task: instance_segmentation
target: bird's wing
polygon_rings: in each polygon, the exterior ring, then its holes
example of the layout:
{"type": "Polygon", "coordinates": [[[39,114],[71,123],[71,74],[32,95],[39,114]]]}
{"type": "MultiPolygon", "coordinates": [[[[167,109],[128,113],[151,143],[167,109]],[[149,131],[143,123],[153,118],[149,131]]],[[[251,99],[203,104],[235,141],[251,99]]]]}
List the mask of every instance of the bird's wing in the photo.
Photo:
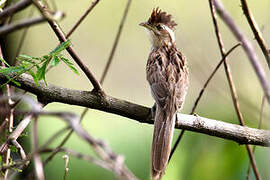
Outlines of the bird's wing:
{"type": "Polygon", "coordinates": [[[185,98],[188,86],[188,71],[186,61],[184,56],[177,50],[166,53],[160,50],[156,50],[151,52],[148,60],[147,67],[147,79],[150,85],[152,95],[158,105],[162,108],[164,108],[168,102],[173,103],[176,107],[176,109],[180,109],[185,98]]]}
{"type": "Polygon", "coordinates": [[[166,104],[166,100],[167,98],[170,94],[168,90],[167,83],[166,71],[167,61],[165,54],[159,51],[152,51],[150,55],[148,60],[147,67],[147,79],[150,85],[150,87],[152,95],[156,102],[159,107],[164,108],[166,104]]]}
{"type": "Polygon", "coordinates": [[[174,84],[174,94],[176,106],[179,111],[182,108],[189,85],[188,74],[188,69],[185,56],[180,53],[180,52],[176,50],[170,56],[171,62],[173,65],[174,69],[174,73],[176,73],[172,76],[175,77],[174,84]]]}

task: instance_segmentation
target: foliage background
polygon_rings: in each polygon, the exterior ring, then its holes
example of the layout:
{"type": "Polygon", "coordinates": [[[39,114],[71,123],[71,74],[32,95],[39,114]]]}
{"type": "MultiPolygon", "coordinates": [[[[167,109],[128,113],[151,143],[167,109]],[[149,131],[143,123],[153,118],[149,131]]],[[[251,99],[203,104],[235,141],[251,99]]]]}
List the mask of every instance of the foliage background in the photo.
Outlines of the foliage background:
{"type": "MultiPolygon", "coordinates": [[[[132,3],[114,59],[103,86],[106,92],[113,96],[150,107],[153,103],[145,76],[145,66],[150,48],[150,44],[143,29],[137,24],[147,20],[153,8],[158,6],[162,9],[172,14],[178,24],[176,32],[176,40],[178,48],[187,56],[189,62],[191,78],[191,85],[183,112],[189,113],[200,89],[212,70],[221,58],[219,52],[210,14],[208,1],[196,1],[159,0],[151,1],[137,0],[132,3]]],[[[249,161],[245,147],[229,141],[187,131],[166,171],[165,179],[245,179],[247,169],[249,161]]],[[[128,166],[139,179],[149,179],[150,161],[150,154],[153,126],[138,123],[122,117],[93,110],[89,111],[83,122],[84,127],[94,136],[108,142],[115,152],[124,155],[128,166]]],[[[74,48],[99,79],[107,60],[127,1],[122,0],[116,1],[101,0],[87,18],[71,37],[74,48]]],[[[229,56],[229,61],[239,97],[244,118],[248,126],[257,127],[262,96],[262,91],[253,69],[241,48],[239,48],[229,56]]],[[[221,68],[207,89],[196,112],[202,116],[234,123],[238,122],[233,106],[227,81],[223,68],[221,68]]],[[[48,25],[44,24],[30,28],[21,53],[36,56],[44,55],[56,47],[58,40],[48,25]]],[[[83,90],[91,90],[91,85],[81,71],[78,77],[64,65],[60,65],[49,72],[47,76],[47,82],[64,87],[83,90]]],[[[68,179],[114,179],[113,174],[94,165],[72,158],[69,165],[68,179]]],[[[59,23],[66,33],[91,3],[88,0],[79,2],[59,0],[56,2],[59,9],[64,11],[67,17],[59,23]]],[[[262,28],[264,38],[268,44],[270,40],[270,1],[262,0],[248,2],[258,24],[262,28]]],[[[39,121],[39,134],[40,144],[44,143],[48,137],[66,125],[58,119],[46,117],[39,121]]],[[[235,20],[249,38],[253,39],[252,33],[242,12],[239,1],[223,1],[224,4],[235,20]]],[[[269,167],[270,163],[270,148],[257,147],[255,156],[262,179],[270,179],[269,167]]],[[[60,153],[45,167],[46,179],[61,179],[64,172],[64,161],[60,153]]],[[[83,153],[92,153],[91,149],[74,134],[66,146],[83,153]]],[[[47,106],[46,110],[63,111],[71,111],[80,114],[84,108],[54,103],[47,106]]],[[[219,23],[225,45],[228,49],[237,43],[232,35],[223,23],[219,23]]],[[[22,31],[9,35],[12,40],[9,47],[15,52],[22,31]]],[[[269,128],[269,106],[265,105],[263,128],[269,128]]],[[[253,41],[266,72],[270,75],[263,56],[255,41],[253,41]]],[[[19,15],[25,17],[29,8],[19,15]]],[[[175,138],[180,131],[176,129],[175,138]]],[[[60,140],[52,145],[57,145],[60,140]]]]}

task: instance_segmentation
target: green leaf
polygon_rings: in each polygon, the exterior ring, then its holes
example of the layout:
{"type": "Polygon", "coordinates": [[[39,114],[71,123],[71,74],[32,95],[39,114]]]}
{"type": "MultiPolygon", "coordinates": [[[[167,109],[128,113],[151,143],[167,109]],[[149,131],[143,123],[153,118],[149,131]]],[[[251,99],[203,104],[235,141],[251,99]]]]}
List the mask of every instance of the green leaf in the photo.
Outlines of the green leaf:
{"type": "Polygon", "coordinates": [[[42,59],[38,57],[31,56],[29,55],[22,54],[17,57],[17,58],[21,59],[32,60],[37,60],[41,61],[42,59]]]}
{"type": "Polygon", "coordinates": [[[52,63],[51,61],[52,66],[57,66],[59,64],[60,60],[58,56],[54,55],[53,57],[52,55],[52,63]]]}
{"type": "Polygon", "coordinates": [[[36,76],[38,80],[43,80],[45,83],[47,87],[46,77],[45,79],[45,77],[47,65],[48,65],[49,61],[45,61],[42,65],[37,71],[36,76]]]}
{"type": "Polygon", "coordinates": [[[63,57],[60,57],[63,62],[75,73],[78,75],[79,75],[79,73],[75,67],[74,66],[72,62],[71,62],[67,59],[63,57]]]}
{"type": "Polygon", "coordinates": [[[68,40],[62,43],[52,51],[50,53],[51,55],[54,54],[58,55],[59,54],[64,50],[71,45],[71,40],[68,40]]]}
{"type": "Polygon", "coordinates": [[[23,64],[28,66],[30,64],[36,66],[38,69],[39,65],[37,64],[40,63],[42,60],[42,58],[39,58],[26,55],[21,55],[16,58],[18,60],[23,64]],[[37,63],[38,62],[33,61],[36,60],[41,61],[37,63]]]}
{"type": "Polygon", "coordinates": [[[4,63],[7,67],[11,67],[10,66],[5,60],[0,57],[0,61],[4,63]]]}
{"type": "Polygon", "coordinates": [[[6,68],[2,68],[0,69],[0,73],[2,73],[6,75],[11,73],[15,73],[25,71],[26,70],[24,66],[13,66],[6,68]]]}
{"type": "Polygon", "coordinates": [[[38,80],[44,79],[45,77],[46,70],[47,64],[47,62],[44,62],[42,66],[37,70],[37,74],[36,75],[38,80]]]}
{"type": "Polygon", "coordinates": [[[44,58],[42,59],[46,61],[50,60],[51,56],[52,55],[45,55],[41,58],[44,58]]]}
{"type": "Polygon", "coordinates": [[[34,81],[37,86],[39,86],[38,78],[37,77],[35,73],[31,70],[28,71],[31,76],[32,76],[34,81]]]}

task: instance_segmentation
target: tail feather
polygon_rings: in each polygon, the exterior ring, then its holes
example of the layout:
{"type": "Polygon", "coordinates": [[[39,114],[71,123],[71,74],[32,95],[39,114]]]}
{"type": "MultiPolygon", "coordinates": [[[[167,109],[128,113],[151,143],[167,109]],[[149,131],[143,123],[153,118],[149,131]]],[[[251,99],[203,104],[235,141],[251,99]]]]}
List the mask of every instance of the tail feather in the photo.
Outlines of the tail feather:
{"type": "Polygon", "coordinates": [[[157,107],[156,116],[155,115],[154,131],[152,149],[152,158],[151,169],[151,173],[153,180],[160,180],[164,174],[167,166],[171,148],[171,145],[175,123],[175,113],[170,112],[162,110],[157,107]]]}

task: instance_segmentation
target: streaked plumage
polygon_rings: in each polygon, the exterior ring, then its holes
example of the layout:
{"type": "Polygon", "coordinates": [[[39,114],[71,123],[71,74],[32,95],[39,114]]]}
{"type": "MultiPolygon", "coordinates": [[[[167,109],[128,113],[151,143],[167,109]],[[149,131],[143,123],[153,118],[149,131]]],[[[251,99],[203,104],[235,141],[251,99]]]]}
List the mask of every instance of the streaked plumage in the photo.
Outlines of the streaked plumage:
{"type": "Polygon", "coordinates": [[[188,80],[188,71],[186,59],[177,49],[175,43],[174,30],[176,23],[171,20],[171,16],[157,8],[153,10],[153,11],[148,21],[140,24],[148,29],[152,40],[152,48],[147,63],[146,69],[147,79],[150,85],[151,92],[157,107],[155,117],[152,151],[151,175],[153,179],[157,180],[161,179],[164,174],[166,169],[171,148],[176,112],[182,108],[188,88],[189,81],[188,80]]]}

